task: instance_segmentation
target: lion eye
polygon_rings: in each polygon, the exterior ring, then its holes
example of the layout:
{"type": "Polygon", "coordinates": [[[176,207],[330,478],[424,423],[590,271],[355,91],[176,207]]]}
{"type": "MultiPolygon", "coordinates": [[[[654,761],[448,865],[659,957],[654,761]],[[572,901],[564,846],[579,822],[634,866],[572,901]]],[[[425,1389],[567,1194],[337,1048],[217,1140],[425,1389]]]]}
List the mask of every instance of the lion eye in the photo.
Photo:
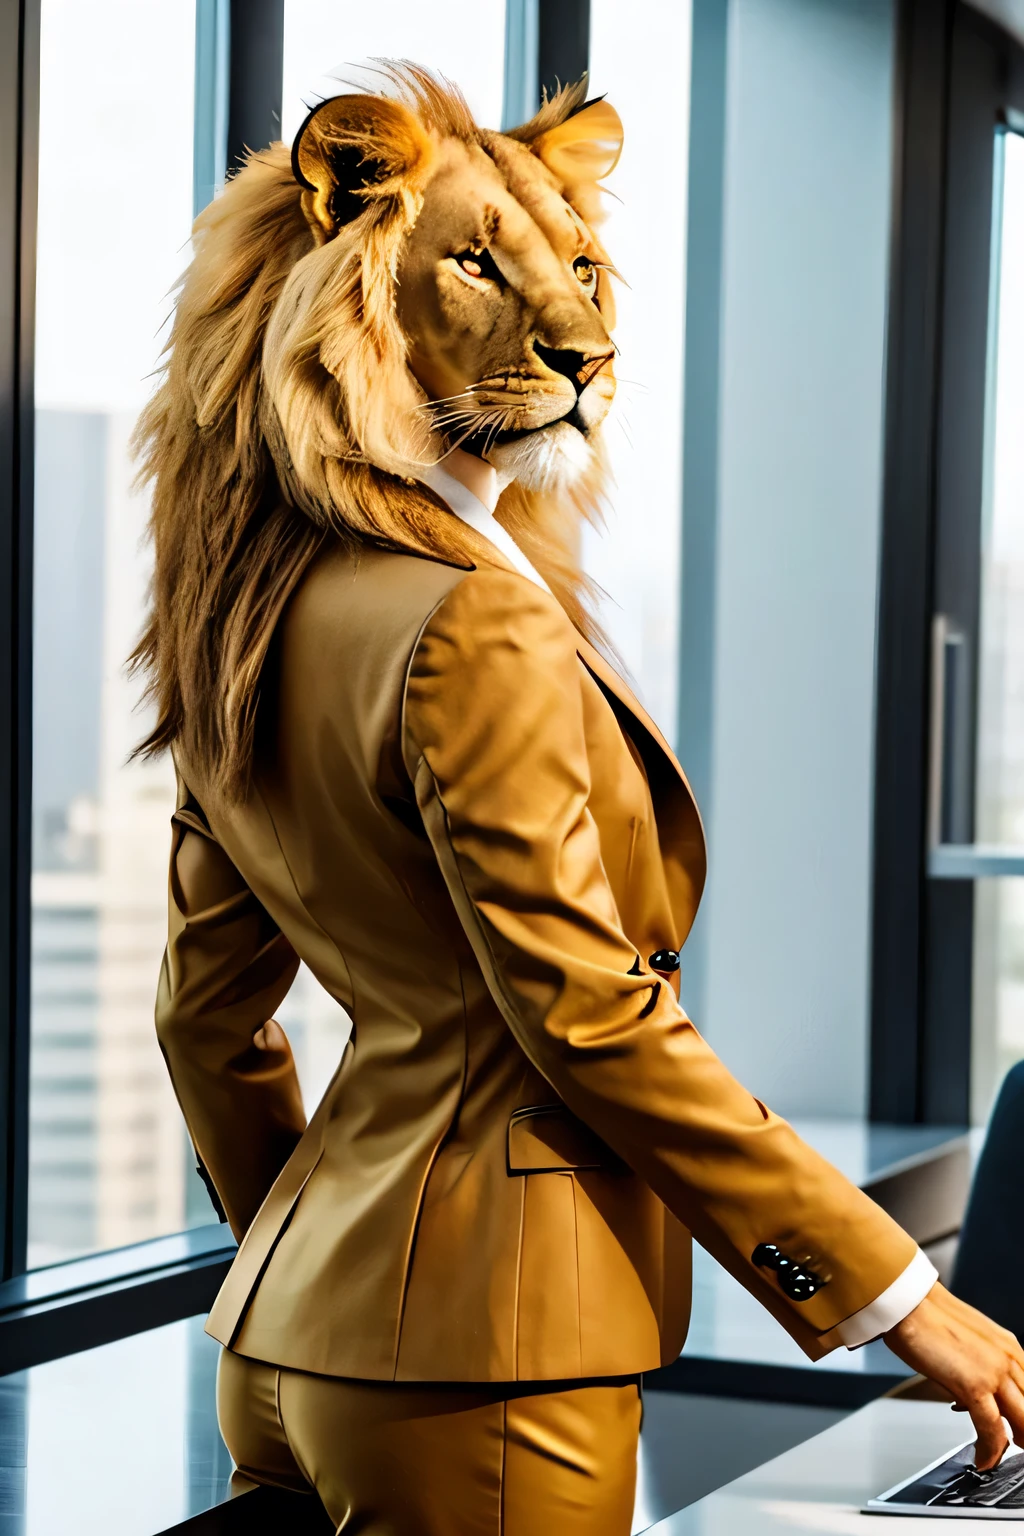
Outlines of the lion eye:
{"type": "Polygon", "coordinates": [[[454,259],[466,274],[475,278],[482,278],[498,283],[500,279],[499,271],[490,253],[484,249],[479,251],[467,250],[455,256],[454,259]]]}
{"type": "Polygon", "coordinates": [[[591,287],[596,281],[596,270],[592,261],[584,256],[578,256],[573,263],[573,269],[577,278],[584,287],[591,287]]]}

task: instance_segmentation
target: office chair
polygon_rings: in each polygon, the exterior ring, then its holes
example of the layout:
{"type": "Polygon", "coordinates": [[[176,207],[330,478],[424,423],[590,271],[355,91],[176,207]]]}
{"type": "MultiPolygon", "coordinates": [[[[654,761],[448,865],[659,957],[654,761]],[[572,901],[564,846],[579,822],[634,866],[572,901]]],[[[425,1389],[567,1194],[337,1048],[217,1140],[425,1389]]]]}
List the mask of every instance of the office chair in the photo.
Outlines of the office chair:
{"type": "Polygon", "coordinates": [[[954,1294],[985,1313],[1020,1338],[1024,1338],[1024,1061],[1009,1070],[1000,1089],[976,1170],[961,1231],[951,1288],[954,1294]]]}

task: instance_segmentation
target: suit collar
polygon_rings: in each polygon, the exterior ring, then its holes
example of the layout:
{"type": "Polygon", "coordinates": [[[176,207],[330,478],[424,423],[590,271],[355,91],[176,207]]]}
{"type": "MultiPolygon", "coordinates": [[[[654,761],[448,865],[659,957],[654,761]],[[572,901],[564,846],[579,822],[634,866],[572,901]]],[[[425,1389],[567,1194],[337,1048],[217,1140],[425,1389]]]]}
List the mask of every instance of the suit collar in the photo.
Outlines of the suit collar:
{"type": "Polygon", "coordinates": [[[489,506],[447,471],[441,463],[421,471],[420,478],[450,509],[461,520],[489,541],[511,566],[545,591],[550,591],[546,583],[510,535],[494,516],[493,507],[489,506]]]}

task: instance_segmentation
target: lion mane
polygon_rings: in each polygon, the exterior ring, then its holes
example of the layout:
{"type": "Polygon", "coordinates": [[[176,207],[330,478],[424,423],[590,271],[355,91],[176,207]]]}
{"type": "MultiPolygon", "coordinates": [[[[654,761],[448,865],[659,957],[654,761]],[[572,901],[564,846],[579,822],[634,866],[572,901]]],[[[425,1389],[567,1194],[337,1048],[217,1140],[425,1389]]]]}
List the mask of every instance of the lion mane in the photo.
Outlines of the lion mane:
{"type": "MultiPolygon", "coordinates": [[[[318,242],[285,144],[251,155],[194,223],[192,259],[176,290],[173,322],[156,389],[135,430],[141,483],[152,483],[150,528],[154,557],[149,614],[129,666],[143,673],[157,722],[135,751],[146,756],[173,747],[232,799],[244,796],[250,780],[263,675],[278,619],[307,569],[327,541],[411,551],[469,566],[480,539],[415,478],[415,466],[435,463],[445,450],[421,408],[394,302],[401,243],[417,218],[434,135],[485,143],[459,90],[414,65],[385,63],[389,87],[413,113],[422,141],[401,172],[388,168],[366,193],[364,209],[329,242],[318,242]],[[285,315],[279,300],[295,265],[310,255],[285,315]]],[[[600,457],[588,480],[554,497],[509,484],[495,513],[545,578],[575,624],[591,638],[601,638],[589,611],[594,590],[577,565],[580,517],[598,518],[603,489],[600,457]]],[[[583,86],[572,86],[545,102],[535,119],[512,135],[525,140],[566,120],[583,99],[583,86]]]]}

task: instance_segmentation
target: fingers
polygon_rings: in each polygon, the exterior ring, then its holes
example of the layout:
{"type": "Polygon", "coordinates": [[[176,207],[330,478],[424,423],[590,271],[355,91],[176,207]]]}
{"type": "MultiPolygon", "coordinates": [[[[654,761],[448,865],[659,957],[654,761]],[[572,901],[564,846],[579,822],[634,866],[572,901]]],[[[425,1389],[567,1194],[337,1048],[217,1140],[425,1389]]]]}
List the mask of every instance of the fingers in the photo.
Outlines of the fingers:
{"type": "Polygon", "coordinates": [[[887,1344],[900,1358],[947,1389],[954,1399],[954,1407],[971,1415],[976,1436],[975,1463],[983,1471],[997,1464],[1007,1446],[1006,1419],[1015,1441],[1024,1447],[1024,1353],[1016,1337],[937,1285],[912,1313],[885,1336],[887,1344]]]}
{"type": "Polygon", "coordinates": [[[1009,1424],[1012,1437],[1016,1444],[1024,1446],[1024,1394],[1012,1378],[1007,1377],[997,1394],[997,1405],[1003,1417],[1009,1424]]]}
{"type": "Polygon", "coordinates": [[[976,1432],[975,1465],[980,1470],[987,1470],[997,1464],[1007,1446],[1007,1438],[1001,1415],[993,1397],[988,1396],[971,1401],[967,1406],[976,1432]]]}

